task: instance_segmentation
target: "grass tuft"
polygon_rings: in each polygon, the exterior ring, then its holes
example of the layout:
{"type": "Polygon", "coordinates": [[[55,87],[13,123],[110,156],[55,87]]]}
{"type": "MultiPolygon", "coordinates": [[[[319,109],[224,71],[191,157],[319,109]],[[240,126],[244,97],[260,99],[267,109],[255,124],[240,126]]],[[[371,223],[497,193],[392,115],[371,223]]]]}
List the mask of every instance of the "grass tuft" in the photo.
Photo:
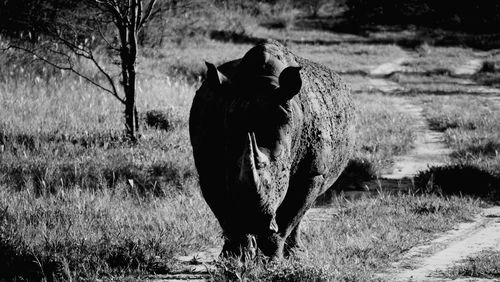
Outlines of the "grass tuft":
{"type": "Polygon", "coordinates": [[[416,127],[413,122],[411,115],[401,112],[394,100],[400,99],[396,97],[389,97],[378,94],[360,94],[355,96],[356,100],[358,115],[358,123],[356,129],[356,149],[354,158],[362,160],[366,163],[370,163],[370,170],[374,170],[378,174],[392,165],[394,156],[403,154],[409,151],[412,147],[413,142],[416,137],[416,127]]]}
{"type": "Polygon", "coordinates": [[[330,276],[325,269],[309,263],[292,259],[280,261],[271,261],[259,255],[255,258],[246,260],[242,262],[238,259],[233,258],[221,260],[216,263],[216,270],[211,277],[213,281],[328,281],[330,276]]]}
{"type": "Polygon", "coordinates": [[[452,267],[446,271],[443,275],[452,279],[456,279],[464,277],[470,277],[490,279],[500,278],[500,252],[498,251],[488,250],[467,258],[460,263],[452,267]]]}

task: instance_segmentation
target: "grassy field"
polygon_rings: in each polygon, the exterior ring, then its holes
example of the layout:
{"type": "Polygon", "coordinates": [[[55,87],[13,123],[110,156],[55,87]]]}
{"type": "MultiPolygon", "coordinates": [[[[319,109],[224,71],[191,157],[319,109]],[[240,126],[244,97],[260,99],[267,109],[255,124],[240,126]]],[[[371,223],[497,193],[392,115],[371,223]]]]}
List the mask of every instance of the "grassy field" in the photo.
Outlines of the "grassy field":
{"type": "MultiPolygon", "coordinates": [[[[204,60],[219,63],[242,56],[252,46],[209,40],[196,44],[167,46],[160,50],[144,50],[138,68],[138,109],[142,117],[159,109],[171,125],[165,131],[141,121],[141,137],[136,145],[131,145],[123,140],[122,110],[116,101],[83,82],[68,75],[51,77],[27,72],[4,73],[0,82],[0,255],[0,280],[49,278],[53,275],[70,275],[76,280],[114,279],[169,272],[174,256],[221,244],[221,230],[200,195],[187,132],[187,117],[192,98],[204,73],[204,60]]],[[[232,277],[267,280],[276,279],[362,281],[374,279],[373,273],[385,267],[403,252],[440,232],[451,228],[457,222],[471,219],[481,202],[462,197],[441,197],[434,195],[390,195],[382,193],[375,197],[352,202],[340,199],[331,205],[339,212],[329,221],[304,225],[305,242],[310,254],[299,263],[292,260],[269,266],[254,260],[243,265],[224,261],[213,279],[232,277]]],[[[454,158],[476,164],[498,172],[498,139],[498,109],[493,109],[477,98],[422,97],[429,118],[446,131],[447,141],[455,151],[454,158]],[[461,115],[461,107],[469,107],[474,115],[461,115]],[[470,146],[483,146],[475,150],[470,146]]],[[[358,116],[356,150],[354,158],[367,163],[374,175],[391,166],[394,156],[410,151],[415,136],[411,117],[397,109],[399,97],[361,91],[354,96],[358,116]]],[[[395,59],[404,53],[400,47],[393,45],[346,44],[325,46],[291,43],[289,47],[300,55],[322,63],[345,75],[349,81],[363,81],[365,73],[374,66],[395,59]]],[[[312,35],[296,33],[297,41],[312,35]]]]}

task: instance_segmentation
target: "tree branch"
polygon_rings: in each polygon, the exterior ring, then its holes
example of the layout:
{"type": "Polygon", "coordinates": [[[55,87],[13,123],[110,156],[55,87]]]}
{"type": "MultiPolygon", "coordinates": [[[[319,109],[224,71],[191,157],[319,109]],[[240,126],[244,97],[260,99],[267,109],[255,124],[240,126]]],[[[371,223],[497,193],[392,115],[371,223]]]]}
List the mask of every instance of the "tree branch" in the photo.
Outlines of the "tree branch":
{"type": "Polygon", "coordinates": [[[120,97],[119,98],[118,92],[113,79],[112,78],[109,74],[109,73],[105,71],[103,67],[97,62],[93,56],[92,56],[90,60],[92,61],[97,68],[104,76],[105,77],[112,88],[113,93],[115,93],[112,95],[119,99],[122,103],[125,103],[125,100],[120,97]]]}
{"type": "Polygon", "coordinates": [[[140,29],[140,24],[142,19],[142,15],[143,11],[142,12],[143,6],[143,0],[137,0],[137,11],[136,22],[136,26],[135,28],[138,32],[140,29]]]}
{"type": "Polygon", "coordinates": [[[119,5],[116,1],[112,0],[94,0],[95,2],[104,6],[105,10],[105,11],[110,12],[113,17],[115,20],[115,24],[119,27],[125,25],[124,18],[124,16],[121,10],[119,5]]]}
{"type": "Polygon", "coordinates": [[[150,0],[146,9],[138,26],[139,27],[138,30],[142,28],[144,24],[148,21],[152,13],[152,11],[156,2],[156,0],[150,0]]]}
{"type": "MultiPolygon", "coordinates": [[[[91,57],[93,62],[100,71],[100,72],[104,74],[110,84],[112,88],[111,90],[103,86],[89,77],[75,69],[73,63],[68,55],[65,55],[67,61],[69,66],[63,66],[53,62],[45,58],[34,51],[28,48],[23,47],[14,45],[9,45],[2,50],[16,49],[27,53],[33,55],[36,59],[41,61],[51,66],[60,70],[64,70],[69,71],[82,78],[89,83],[110,94],[117,98],[121,103],[125,103],[124,99],[119,96],[111,77],[102,68],[93,57],[91,57]]],[[[60,53],[60,51],[53,50],[48,50],[55,53],[60,53]]]]}

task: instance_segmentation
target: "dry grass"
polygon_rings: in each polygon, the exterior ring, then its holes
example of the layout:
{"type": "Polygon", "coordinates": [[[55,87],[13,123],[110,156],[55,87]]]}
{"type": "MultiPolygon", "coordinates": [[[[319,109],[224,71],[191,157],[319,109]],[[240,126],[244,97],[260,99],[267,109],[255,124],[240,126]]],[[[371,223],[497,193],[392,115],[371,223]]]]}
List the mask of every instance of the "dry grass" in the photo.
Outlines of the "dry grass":
{"type": "Polygon", "coordinates": [[[467,95],[460,96],[438,97],[424,97],[423,101],[426,108],[426,115],[431,125],[435,128],[444,131],[445,137],[445,141],[453,150],[451,156],[453,162],[463,164],[469,164],[477,166],[491,173],[496,174],[500,173],[500,156],[498,152],[500,148],[500,125],[497,120],[500,120],[500,112],[497,105],[493,104],[486,97],[467,95]]]}
{"type": "Polygon", "coordinates": [[[444,277],[453,279],[464,278],[477,278],[492,279],[496,279],[500,278],[500,251],[483,251],[483,252],[467,258],[460,263],[452,267],[442,274],[444,277]]]}
{"type": "Polygon", "coordinates": [[[412,147],[413,142],[416,137],[415,132],[415,126],[412,121],[412,117],[408,114],[403,112],[398,109],[398,97],[390,97],[379,94],[359,94],[355,96],[358,115],[358,122],[356,130],[356,145],[355,158],[367,160],[378,174],[392,165],[394,156],[403,154],[409,151],[412,147]]]}
{"type": "Polygon", "coordinates": [[[452,70],[455,68],[462,66],[472,59],[476,58],[476,55],[472,49],[463,48],[459,47],[438,47],[426,45],[420,51],[420,55],[417,60],[410,61],[406,66],[417,72],[425,72],[431,70],[452,70]]]}
{"type": "Polygon", "coordinates": [[[119,277],[125,275],[168,271],[169,263],[175,254],[180,254],[218,243],[220,231],[214,219],[199,194],[172,194],[167,197],[146,197],[136,195],[123,183],[112,189],[105,189],[98,191],[85,190],[78,187],[66,187],[54,193],[39,195],[32,187],[25,187],[22,191],[10,189],[4,186],[0,190],[0,217],[2,224],[0,230],[0,260],[3,266],[0,277],[10,280],[22,277],[35,280],[61,274],[50,269],[51,263],[54,259],[67,263],[74,279],[88,279],[93,280],[100,277],[119,277]],[[35,259],[38,263],[32,264],[35,259]]]}

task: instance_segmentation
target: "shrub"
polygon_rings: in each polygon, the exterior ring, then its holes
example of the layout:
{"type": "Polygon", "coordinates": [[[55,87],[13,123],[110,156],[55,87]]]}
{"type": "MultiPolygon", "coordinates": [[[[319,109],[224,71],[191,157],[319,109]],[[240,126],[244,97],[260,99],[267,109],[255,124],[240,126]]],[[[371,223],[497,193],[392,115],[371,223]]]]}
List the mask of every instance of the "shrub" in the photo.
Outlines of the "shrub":
{"type": "Polygon", "coordinates": [[[473,165],[456,164],[458,165],[452,165],[440,167],[431,167],[427,170],[416,175],[414,179],[415,187],[419,192],[428,193],[451,194],[464,194],[482,197],[495,201],[500,201],[500,177],[473,165]]]}
{"type": "Polygon", "coordinates": [[[166,131],[171,131],[183,125],[186,125],[185,121],[178,116],[180,115],[176,113],[171,109],[166,111],[158,110],[149,110],[144,113],[140,115],[140,120],[144,120],[145,124],[149,127],[166,131]]]}

